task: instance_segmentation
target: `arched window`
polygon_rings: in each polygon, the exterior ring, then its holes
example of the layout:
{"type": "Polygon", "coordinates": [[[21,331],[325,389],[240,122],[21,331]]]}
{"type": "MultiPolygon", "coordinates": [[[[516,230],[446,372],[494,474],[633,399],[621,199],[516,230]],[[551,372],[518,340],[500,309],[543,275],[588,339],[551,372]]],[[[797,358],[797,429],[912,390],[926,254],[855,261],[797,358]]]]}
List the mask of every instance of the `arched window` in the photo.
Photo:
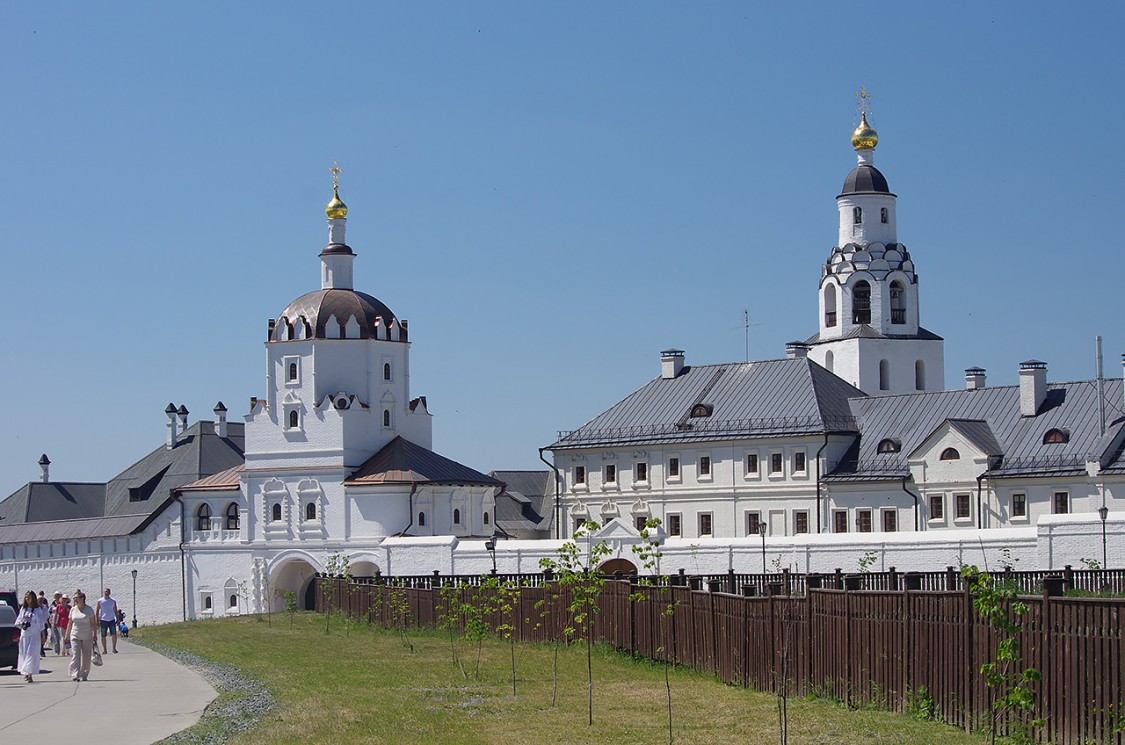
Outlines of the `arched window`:
{"type": "Polygon", "coordinates": [[[316,520],[317,509],[315,502],[310,502],[306,504],[305,511],[305,520],[310,521],[316,520]]]}
{"type": "Polygon", "coordinates": [[[1052,428],[1046,432],[1043,438],[1043,444],[1066,444],[1069,440],[1069,435],[1067,431],[1062,429],[1052,428]]]}
{"type": "Polygon", "coordinates": [[[711,416],[713,409],[713,405],[709,404],[700,403],[693,406],[690,412],[690,418],[703,418],[711,416]]]}
{"type": "Polygon", "coordinates": [[[383,368],[383,378],[386,382],[391,380],[391,367],[390,363],[384,363],[383,368]]]}
{"type": "Polygon", "coordinates": [[[461,524],[461,513],[459,509],[454,509],[453,516],[453,522],[456,526],[461,524]]]}
{"type": "Polygon", "coordinates": [[[391,414],[389,409],[385,409],[383,412],[383,427],[391,427],[391,414]]]}
{"type": "Polygon", "coordinates": [[[417,523],[420,527],[424,527],[426,523],[426,517],[424,512],[419,512],[418,514],[417,523]]]}
{"type": "Polygon", "coordinates": [[[197,514],[197,530],[202,531],[209,531],[213,528],[211,524],[212,512],[210,506],[204,502],[198,507],[197,514]]]}
{"type": "Polygon", "coordinates": [[[834,372],[834,355],[831,351],[827,351],[825,357],[825,368],[830,372],[834,372]]]}
{"type": "Polygon", "coordinates": [[[489,522],[489,514],[486,510],[483,514],[483,524],[488,526],[489,522]]]}
{"type": "Polygon", "coordinates": [[[880,209],[881,224],[887,224],[889,221],[889,217],[888,210],[885,206],[880,209]]]}
{"type": "Polygon", "coordinates": [[[921,391],[925,390],[925,366],[923,360],[917,360],[915,364],[915,386],[916,390],[921,391]]]}
{"type": "Polygon", "coordinates": [[[237,608],[237,604],[238,599],[237,594],[233,594],[229,596],[229,608],[237,608]]]}
{"type": "Polygon", "coordinates": [[[211,595],[205,595],[203,601],[203,606],[204,610],[212,610],[212,599],[211,595]]]}
{"type": "Polygon", "coordinates": [[[860,324],[869,324],[871,321],[871,291],[870,284],[864,280],[859,280],[854,286],[852,291],[853,311],[853,323],[860,324]]]}
{"type": "Polygon", "coordinates": [[[884,359],[879,362],[879,390],[885,391],[890,390],[890,373],[888,360],[884,359]]]}
{"type": "Polygon", "coordinates": [[[290,429],[295,429],[299,427],[299,412],[295,410],[289,411],[288,421],[290,429]]]}
{"type": "Polygon", "coordinates": [[[835,327],[837,323],[837,292],[834,284],[830,283],[825,287],[824,296],[825,322],[825,327],[835,327]]]}
{"type": "Polygon", "coordinates": [[[951,460],[959,460],[960,456],[958,451],[954,448],[950,447],[943,450],[939,458],[944,461],[951,460]]]}
{"type": "Polygon", "coordinates": [[[905,290],[901,282],[897,281],[892,282],[889,289],[891,313],[891,324],[906,324],[906,305],[905,290]]]}
{"type": "Polygon", "coordinates": [[[271,517],[273,521],[280,521],[282,518],[282,509],[280,503],[273,503],[271,511],[271,517]]]}
{"type": "Polygon", "coordinates": [[[237,503],[231,502],[227,507],[225,511],[225,528],[228,530],[238,530],[240,527],[240,510],[237,503]]]}
{"type": "Polygon", "coordinates": [[[878,444],[877,451],[880,454],[896,453],[900,452],[901,446],[899,441],[891,438],[888,438],[883,440],[878,444]]]}
{"type": "Polygon", "coordinates": [[[857,206],[853,208],[853,224],[857,225],[862,224],[862,208],[857,206]]]}
{"type": "Polygon", "coordinates": [[[298,378],[298,367],[296,362],[291,362],[288,366],[288,381],[296,381],[298,378]]]}

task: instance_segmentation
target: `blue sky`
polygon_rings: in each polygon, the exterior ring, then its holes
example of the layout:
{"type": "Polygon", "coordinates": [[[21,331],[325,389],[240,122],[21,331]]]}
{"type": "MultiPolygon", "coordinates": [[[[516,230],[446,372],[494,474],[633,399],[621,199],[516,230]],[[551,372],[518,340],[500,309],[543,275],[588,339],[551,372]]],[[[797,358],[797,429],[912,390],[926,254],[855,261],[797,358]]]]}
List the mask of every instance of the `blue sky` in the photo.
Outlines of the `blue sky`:
{"type": "Polygon", "coordinates": [[[1046,359],[1052,381],[1093,377],[1093,337],[1104,335],[1108,375],[1119,375],[1125,332],[1112,314],[1120,278],[1123,143],[1121,5],[1048,4],[446,3],[200,3],[12,3],[0,5],[0,142],[0,237],[6,337],[0,384],[5,407],[0,436],[0,496],[37,477],[39,454],[50,454],[54,480],[95,481],[111,477],[162,441],[169,400],[205,417],[220,398],[237,420],[263,388],[265,323],[295,297],[316,287],[332,161],[340,161],[358,288],[377,296],[411,324],[413,393],[429,399],[436,450],[479,469],[541,467],[535,452],[655,376],[661,348],[680,347],[694,364],[743,359],[742,309],[751,314],[751,358],[782,357],[784,343],[816,332],[819,269],[836,240],[835,197],[855,158],[848,141],[860,84],[874,92],[871,120],[881,137],[875,160],[898,195],[899,236],[914,256],[921,279],[922,324],[946,338],[946,386],[960,387],[965,366],[987,367],[990,384],[1014,383],[1019,360],[1046,359]]]}

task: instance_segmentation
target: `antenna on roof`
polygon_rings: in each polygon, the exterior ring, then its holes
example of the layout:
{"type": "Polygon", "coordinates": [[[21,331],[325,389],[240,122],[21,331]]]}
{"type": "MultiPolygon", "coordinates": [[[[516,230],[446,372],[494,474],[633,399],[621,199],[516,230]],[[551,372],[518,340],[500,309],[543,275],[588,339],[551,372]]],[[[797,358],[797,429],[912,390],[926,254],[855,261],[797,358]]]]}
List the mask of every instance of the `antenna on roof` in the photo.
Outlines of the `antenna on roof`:
{"type": "Polygon", "coordinates": [[[749,348],[750,328],[765,325],[763,324],[752,324],[748,311],[748,309],[743,309],[743,321],[740,325],[732,328],[744,330],[745,356],[745,361],[749,363],[749,348]]]}
{"type": "Polygon", "coordinates": [[[1104,436],[1106,427],[1106,418],[1104,392],[1103,359],[1102,350],[1102,339],[1101,335],[1097,335],[1095,339],[1095,355],[1097,395],[1098,399],[1100,432],[1101,436],[1104,436]]]}

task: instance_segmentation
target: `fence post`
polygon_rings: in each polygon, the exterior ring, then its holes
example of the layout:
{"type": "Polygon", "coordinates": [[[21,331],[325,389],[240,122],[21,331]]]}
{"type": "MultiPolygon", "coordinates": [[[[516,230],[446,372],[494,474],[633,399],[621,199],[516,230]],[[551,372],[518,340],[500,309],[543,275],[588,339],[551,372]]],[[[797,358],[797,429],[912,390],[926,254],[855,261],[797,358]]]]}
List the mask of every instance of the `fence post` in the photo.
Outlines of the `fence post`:
{"type": "MultiPolygon", "coordinates": [[[[1050,683],[1049,679],[1051,662],[1050,604],[1051,590],[1056,588],[1048,587],[1049,576],[1043,583],[1044,589],[1042,597],[1041,624],[1041,658],[1043,662],[1040,669],[1041,677],[1039,684],[1040,690],[1043,694],[1041,700],[1046,705],[1042,708],[1050,708],[1051,696],[1046,693],[1050,690],[1050,683]]],[[[1052,721],[1051,711],[1045,711],[1043,716],[1048,728],[1046,735],[1049,740],[1051,735],[1052,721]]]]}
{"type": "Polygon", "coordinates": [[[735,572],[733,568],[728,568],[728,583],[729,593],[733,595],[737,593],[736,581],[735,576],[735,572]]]}
{"type": "Polygon", "coordinates": [[[911,672],[911,665],[914,649],[910,641],[914,637],[911,633],[910,607],[911,599],[909,581],[904,581],[902,591],[903,604],[902,611],[902,623],[901,646],[903,662],[903,686],[899,693],[900,703],[904,705],[900,708],[905,709],[905,699],[906,693],[914,688],[911,672]]]}
{"type": "MultiPolygon", "coordinates": [[[[962,589],[962,594],[965,615],[964,630],[965,637],[964,654],[965,661],[962,667],[963,681],[963,689],[966,693],[965,698],[965,721],[964,726],[966,733],[971,733],[974,729],[976,702],[974,680],[979,667],[976,663],[974,644],[974,634],[975,614],[969,585],[966,581],[962,589]]],[[[948,567],[947,573],[952,572],[952,567],[948,567]]]]}
{"type": "Polygon", "coordinates": [[[891,566],[888,570],[888,574],[889,590],[896,591],[899,589],[898,582],[898,574],[895,567],[891,566]]]}
{"type": "Polygon", "coordinates": [[[946,589],[949,591],[954,591],[957,589],[956,574],[955,570],[953,566],[947,566],[946,571],[946,589]]]}
{"type": "Polygon", "coordinates": [[[1065,591],[1073,590],[1074,584],[1073,582],[1074,578],[1073,567],[1068,564],[1064,566],[1063,576],[1065,591]]]}
{"type": "MultiPolygon", "coordinates": [[[[846,589],[844,594],[845,608],[844,616],[845,628],[845,704],[850,707],[853,704],[852,699],[852,659],[854,652],[851,637],[852,618],[851,609],[851,592],[846,589]]],[[[837,576],[841,573],[837,568],[837,576]]]]}
{"type": "Polygon", "coordinates": [[[789,568],[785,567],[782,571],[783,590],[783,594],[787,596],[791,595],[791,577],[789,568]]]}

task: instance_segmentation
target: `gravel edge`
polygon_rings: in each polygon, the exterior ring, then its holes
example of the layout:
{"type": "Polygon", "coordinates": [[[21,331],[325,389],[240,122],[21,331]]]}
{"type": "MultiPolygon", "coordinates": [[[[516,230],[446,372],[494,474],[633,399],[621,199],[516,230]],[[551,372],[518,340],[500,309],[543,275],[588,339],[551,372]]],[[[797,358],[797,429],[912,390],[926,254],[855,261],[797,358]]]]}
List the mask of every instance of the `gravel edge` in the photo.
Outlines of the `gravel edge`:
{"type": "Polygon", "coordinates": [[[193,726],[159,741],[160,745],[221,745],[235,735],[249,730],[260,722],[264,714],[277,706],[274,697],[262,684],[244,676],[235,667],[209,661],[181,650],[134,637],[130,642],[147,648],[198,673],[219,692],[219,696],[207,706],[198,722],[193,726]]]}

